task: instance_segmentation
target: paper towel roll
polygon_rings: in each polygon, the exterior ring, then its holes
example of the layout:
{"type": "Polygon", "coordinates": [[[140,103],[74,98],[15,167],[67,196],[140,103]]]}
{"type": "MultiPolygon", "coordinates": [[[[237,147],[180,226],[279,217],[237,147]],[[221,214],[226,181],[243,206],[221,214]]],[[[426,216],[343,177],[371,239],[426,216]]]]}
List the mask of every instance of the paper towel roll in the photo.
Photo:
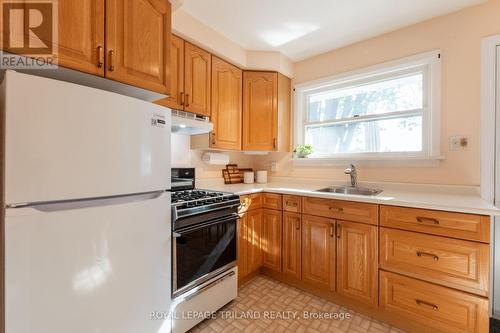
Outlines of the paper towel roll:
{"type": "Polygon", "coordinates": [[[219,153],[206,152],[202,154],[202,159],[205,163],[213,165],[225,165],[229,164],[229,156],[225,154],[219,153]]]}

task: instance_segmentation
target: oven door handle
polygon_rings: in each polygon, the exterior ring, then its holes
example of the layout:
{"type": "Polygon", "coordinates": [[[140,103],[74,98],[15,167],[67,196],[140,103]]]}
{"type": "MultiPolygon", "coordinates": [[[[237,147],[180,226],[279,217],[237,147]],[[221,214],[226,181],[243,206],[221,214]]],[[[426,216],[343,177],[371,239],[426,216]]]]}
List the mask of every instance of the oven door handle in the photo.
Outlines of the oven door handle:
{"type": "Polygon", "coordinates": [[[231,277],[235,275],[235,271],[231,270],[230,272],[224,275],[216,280],[205,286],[190,294],[183,299],[183,301],[188,301],[193,298],[202,293],[212,288],[226,280],[231,277]]]}
{"type": "Polygon", "coordinates": [[[187,227],[185,229],[173,231],[173,236],[177,238],[182,236],[182,234],[183,234],[198,230],[215,225],[225,223],[225,222],[237,220],[239,218],[238,214],[234,213],[224,218],[218,219],[204,223],[197,224],[193,226],[187,227]]]}

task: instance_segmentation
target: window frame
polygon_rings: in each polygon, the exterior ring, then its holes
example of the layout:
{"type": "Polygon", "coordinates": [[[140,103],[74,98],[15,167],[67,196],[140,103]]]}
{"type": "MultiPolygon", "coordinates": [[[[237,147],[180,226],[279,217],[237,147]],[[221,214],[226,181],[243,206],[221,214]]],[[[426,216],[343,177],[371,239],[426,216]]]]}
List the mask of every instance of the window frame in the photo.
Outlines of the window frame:
{"type": "MultiPolygon", "coordinates": [[[[340,89],[383,81],[392,78],[402,77],[419,70],[423,72],[423,89],[424,93],[422,109],[390,112],[391,115],[402,114],[408,114],[422,110],[422,151],[414,152],[380,152],[358,153],[312,154],[308,160],[368,160],[372,161],[381,160],[400,160],[406,158],[418,160],[427,159],[440,159],[440,111],[441,69],[441,54],[440,50],[429,52],[365,68],[296,85],[294,89],[295,94],[294,113],[294,146],[304,143],[306,126],[314,123],[321,124],[347,122],[336,120],[307,123],[308,101],[308,96],[334,89],[340,89]]],[[[365,120],[388,118],[387,114],[379,115],[358,116],[356,121],[365,120]]]]}

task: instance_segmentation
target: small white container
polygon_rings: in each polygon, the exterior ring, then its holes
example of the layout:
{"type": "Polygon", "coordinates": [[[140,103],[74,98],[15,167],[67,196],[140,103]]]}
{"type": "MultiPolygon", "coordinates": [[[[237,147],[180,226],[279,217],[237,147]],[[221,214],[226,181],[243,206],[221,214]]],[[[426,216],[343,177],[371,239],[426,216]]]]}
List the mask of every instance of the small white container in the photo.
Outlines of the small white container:
{"type": "Polygon", "coordinates": [[[267,171],[256,171],[256,182],[262,184],[268,183],[267,182],[267,171]]]}
{"type": "Polygon", "coordinates": [[[244,183],[246,184],[250,184],[254,183],[254,177],[255,179],[254,172],[244,172],[244,183]]]}

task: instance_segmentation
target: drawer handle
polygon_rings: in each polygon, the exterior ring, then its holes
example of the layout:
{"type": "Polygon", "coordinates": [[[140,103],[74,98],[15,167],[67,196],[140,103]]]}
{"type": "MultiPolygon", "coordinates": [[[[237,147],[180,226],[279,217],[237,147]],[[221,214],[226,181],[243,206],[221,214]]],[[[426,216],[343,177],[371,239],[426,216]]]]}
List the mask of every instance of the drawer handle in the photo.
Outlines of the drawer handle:
{"type": "Polygon", "coordinates": [[[416,253],[418,257],[429,256],[427,257],[432,257],[434,261],[438,261],[439,259],[440,258],[436,255],[431,253],[419,251],[416,252],[416,253]]]}
{"type": "Polygon", "coordinates": [[[297,207],[298,205],[298,203],[296,202],[292,202],[286,201],[286,206],[288,206],[297,207]]]}
{"type": "Polygon", "coordinates": [[[341,213],[341,211],[342,213],[344,209],[341,207],[329,207],[329,210],[335,210],[341,213]]]}
{"type": "Polygon", "coordinates": [[[416,218],[417,222],[422,223],[428,223],[436,225],[439,225],[439,220],[435,219],[436,218],[422,217],[419,216],[416,218]]]}
{"type": "Polygon", "coordinates": [[[430,307],[434,310],[438,310],[438,306],[429,302],[424,301],[419,299],[416,299],[416,304],[420,306],[422,305],[430,307]]]}

